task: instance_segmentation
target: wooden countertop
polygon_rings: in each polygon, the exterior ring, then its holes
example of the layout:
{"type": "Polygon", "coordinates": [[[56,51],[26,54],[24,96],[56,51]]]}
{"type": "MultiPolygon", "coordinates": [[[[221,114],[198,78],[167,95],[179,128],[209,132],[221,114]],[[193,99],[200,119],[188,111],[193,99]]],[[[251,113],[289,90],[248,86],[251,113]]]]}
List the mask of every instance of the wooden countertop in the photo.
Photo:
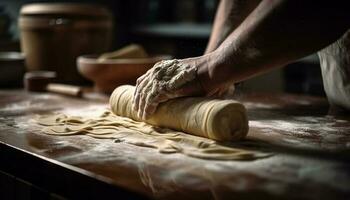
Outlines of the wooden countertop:
{"type": "Polygon", "coordinates": [[[168,199],[222,199],[226,198],[245,199],[350,199],[350,118],[338,118],[327,116],[327,102],[321,98],[283,94],[252,94],[243,96],[239,99],[245,104],[248,110],[250,129],[247,140],[235,144],[246,149],[258,149],[271,152],[275,155],[268,158],[251,161],[211,161],[191,158],[178,154],[171,155],[160,154],[155,150],[119,143],[104,139],[94,139],[87,136],[49,136],[40,133],[40,129],[33,125],[32,119],[37,115],[58,112],[78,114],[89,112],[99,112],[107,108],[108,99],[97,101],[76,99],[52,94],[28,93],[17,90],[1,90],[0,95],[0,171],[11,174],[37,186],[69,198],[100,199],[111,195],[131,199],[147,198],[168,199]]]}

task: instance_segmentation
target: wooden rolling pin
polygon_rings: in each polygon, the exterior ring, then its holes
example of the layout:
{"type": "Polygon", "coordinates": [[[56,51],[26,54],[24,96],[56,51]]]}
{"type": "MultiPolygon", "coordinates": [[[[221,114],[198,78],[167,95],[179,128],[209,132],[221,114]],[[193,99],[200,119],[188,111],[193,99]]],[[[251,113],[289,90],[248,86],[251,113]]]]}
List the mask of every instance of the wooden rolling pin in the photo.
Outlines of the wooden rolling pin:
{"type": "Polygon", "coordinates": [[[46,92],[44,91],[60,94],[77,97],[81,97],[83,91],[82,87],[64,84],[55,83],[51,83],[56,79],[56,73],[51,71],[36,71],[34,72],[27,72],[24,77],[24,85],[26,90],[29,91],[46,92]]]}

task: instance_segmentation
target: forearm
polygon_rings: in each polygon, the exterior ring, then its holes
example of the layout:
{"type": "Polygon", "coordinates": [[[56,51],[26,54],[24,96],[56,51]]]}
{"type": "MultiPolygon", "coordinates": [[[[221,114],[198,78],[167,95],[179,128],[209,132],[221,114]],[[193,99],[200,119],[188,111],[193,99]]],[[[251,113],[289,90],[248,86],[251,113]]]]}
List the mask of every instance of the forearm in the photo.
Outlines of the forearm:
{"type": "Polygon", "coordinates": [[[341,1],[336,5],[329,5],[324,1],[317,1],[315,4],[309,1],[281,0],[264,0],[244,21],[220,46],[220,47],[209,55],[212,64],[206,69],[210,72],[206,74],[203,69],[198,73],[205,87],[211,88],[229,81],[238,82],[277,67],[282,66],[288,63],[325,47],[333,42],[343,34],[348,29],[350,20],[344,6],[341,1]]]}
{"type": "Polygon", "coordinates": [[[205,53],[209,53],[213,51],[219,47],[224,40],[229,36],[231,32],[237,28],[244,20],[249,14],[258,4],[262,0],[221,0],[217,10],[213,25],[212,32],[205,53]]]}

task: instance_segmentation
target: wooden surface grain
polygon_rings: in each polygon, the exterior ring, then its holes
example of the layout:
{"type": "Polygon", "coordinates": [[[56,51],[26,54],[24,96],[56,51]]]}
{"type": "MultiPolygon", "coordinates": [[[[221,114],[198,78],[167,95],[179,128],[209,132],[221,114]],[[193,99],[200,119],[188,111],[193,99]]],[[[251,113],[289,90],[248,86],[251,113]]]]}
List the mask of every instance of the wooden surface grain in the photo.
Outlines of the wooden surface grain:
{"type": "Polygon", "coordinates": [[[110,195],[128,197],[132,199],[145,198],[170,199],[225,199],[229,198],[248,199],[350,199],[350,193],[350,125],[349,118],[328,116],[327,112],[328,106],[326,101],[321,98],[283,94],[248,94],[239,98],[245,105],[248,111],[250,130],[246,140],[228,145],[248,149],[254,149],[273,153],[272,157],[250,161],[212,161],[190,158],[180,154],[159,154],[156,150],[134,146],[123,143],[116,143],[107,139],[94,139],[83,135],[69,136],[50,136],[42,134],[33,121],[36,115],[58,112],[76,115],[87,115],[108,109],[108,99],[96,101],[65,97],[53,94],[29,93],[17,90],[8,90],[0,92],[0,171],[12,174],[37,186],[68,198],[81,198],[95,199],[110,195]]]}

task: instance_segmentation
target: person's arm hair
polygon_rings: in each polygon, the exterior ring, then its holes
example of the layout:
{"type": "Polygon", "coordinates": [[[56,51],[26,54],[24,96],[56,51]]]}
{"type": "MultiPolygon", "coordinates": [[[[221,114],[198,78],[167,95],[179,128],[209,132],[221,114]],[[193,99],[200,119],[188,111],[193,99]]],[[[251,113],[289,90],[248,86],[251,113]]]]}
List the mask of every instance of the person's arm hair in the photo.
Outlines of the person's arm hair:
{"type": "Polygon", "coordinates": [[[249,14],[251,12],[254,10],[261,0],[221,0],[218,7],[215,17],[213,25],[212,31],[205,53],[209,53],[213,51],[229,36],[232,31],[238,27],[249,14]]]}
{"type": "Polygon", "coordinates": [[[258,6],[244,21],[238,28],[234,30],[224,42],[213,52],[209,56],[210,65],[208,64],[208,69],[200,69],[198,73],[203,88],[210,90],[210,88],[216,87],[230,81],[237,82],[245,80],[251,77],[277,67],[282,66],[288,63],[317,51],[332,43],[344,34],[349,27],[350,22],[347,1],[331,1],[321,0],[317,1],[301,0],[263,0],[258,6]]]}

